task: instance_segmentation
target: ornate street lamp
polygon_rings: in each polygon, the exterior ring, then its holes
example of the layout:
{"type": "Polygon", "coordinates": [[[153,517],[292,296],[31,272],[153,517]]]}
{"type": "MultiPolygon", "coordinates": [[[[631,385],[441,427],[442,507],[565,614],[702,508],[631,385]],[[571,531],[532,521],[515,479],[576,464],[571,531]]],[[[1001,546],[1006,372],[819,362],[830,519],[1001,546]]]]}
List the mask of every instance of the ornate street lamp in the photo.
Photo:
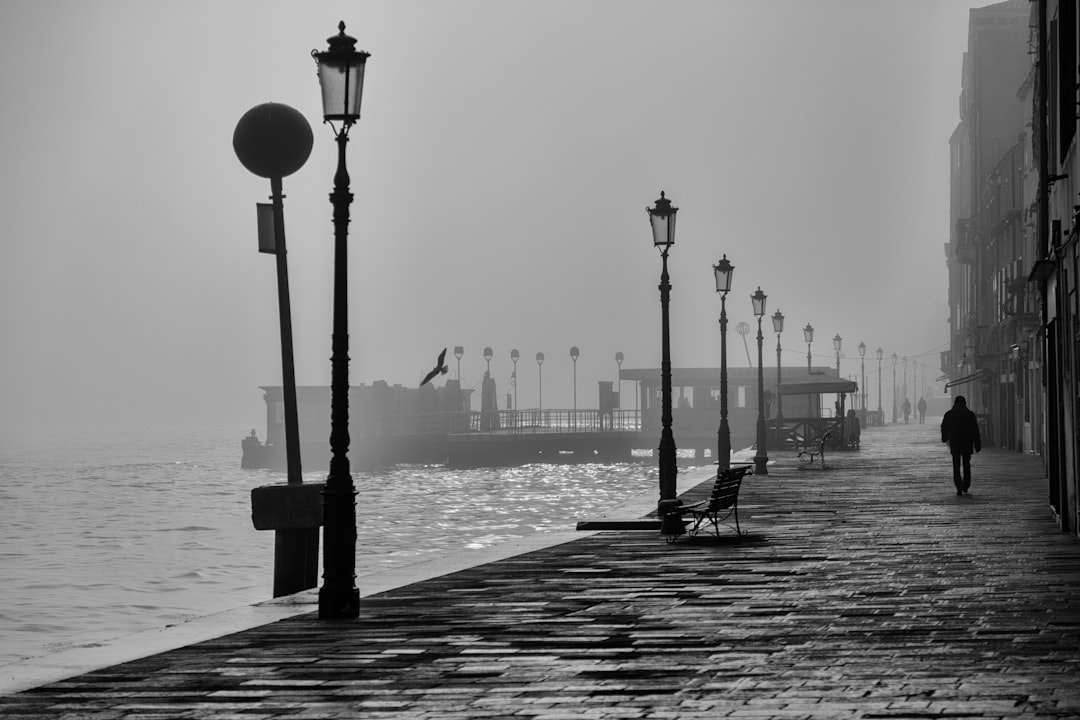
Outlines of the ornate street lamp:
{"type": "Polygon", "coordinates": [[[812,360],[811,349],[814,333],[814,329],[809,322],[803,329],[804,339],[808,346],[808,352],[807,356],[808,366],[808,373],[812,372],[811,364],[812,360]]]}
{"type": "Polygon", "coordinates": [[[780,391],[781,377],[781,344],[780,337],[783,331],[784,320],[784,316],[778,309],[772,317],[773,329],[777,336],[777,389],[776,393],[777,403],[777,411],[776,420],[778,432],[783,421],[782,408],[782,403],[780,391]]]}
{"type": "Polygon", "coordinates": [[[861,394],[861,409],[865,415],[866,405],[865,376],[865,359],[866,346],[864,342],[860,342],[858,349],[860,358],[861,374],[860,392],[861,394]]]}
{"type": "Polygon", "coordinates": [[[658,451],[659,461],[659,480],[660,502],[675,500],[676,494],[676,449],[672,428],[672,406],[669,314],[670,284],[667,263],[669,249],[674,244],[677,208],[673,207],[662,191],[653,208],[647,208],[655,246],[661,250],[662,266],[659,288],[661,297],[662,321],[661,341],[662,345],[661,377],[662,383],[662,432],[658,451]]]}
{"type": "Polygon", "coordinates": [[[833,337],[833,342],[836,355],[836,361],[837,377],[840,378],[840,358],[842,343],[842,339],[837,332],[837,335],[833,337]]]}
{"type": "Polygon", "coordinates": [[[348,354],[347,248],[349,209],[353,196],[349,189],[349,177],[346,167],[346,147],[351,126],[359,119],[365,67],[369,53],[355,50],[356,39],[346,35],[344,22],[339,22],[339,35],[328,38],[328,49],[321,52],[313,50],[322,96],[324,122],[331,125],[338,147],[338,161],[330,200],[333,206],[334,242],[333,321],[332,344],[330,468],[323,496],[324,518],[324,582],[319,593],[319,617],[323,619],[357,618],[359,614],[359,594],[355,582],[356,525],[355,500],[356,493],[349,467],[348,354]]]}
{"type": "Polygon", "coordinates": [[[883,357],[883,349],[879,347],[876,351],[876,355],[878,362],[878,403],[877,412],[880,418],[881,423],[884,425],[882,403],[882,392],[881,388],[882,384],[882,369],[881,365],[883,357]]]}
{"type": "Polygon", "coordinates": [[[768,460],[766,444],[766,427],[764,413],[764,407],[763,348],[762,319],[765,313],[766,303],[766,296],[759,286],[755,293],[751,295],[754,314],[757,318],[758,328],[757,338],[758,352],[758,410],[757,433],[757,451],[754,458],[755,466],[754,474],[768,474],[767,465],[768,460]]]}
{"type": "Polygon", "coordinates": [[[896,398],[897,394],[896,375],[896,367],[898,359],[898,355],[894,352],[891,356],[892,364],[892,390],[891,394],[892,398],[892,422],[894,425],[897,421],[897,405],[896,398]]]}
{"type": "Polygon", "coordinates": [[[728,419],[728,389],[726,335],[727,330],[726,297],[731,288],[734,267],[727,259],[725,254],[717,264],[713,266],[717,293],[721,295],[721,312],[719,321],[721,332],[720,400],[721,404],[721,417],[718,432],[718,472],[729,469],[731,452],[730,429],[728,419]]]}
{"type": "Polygon", "coordinates": [[[622,351],[617,351],[615,355],[615,359],[617,366],[617,384],[616,407],[621,410],[621,365],[624,360],[624,355],[622,351]]]}
{"type": "Polygon", "coordinates": [[[544,352],[537,352],[535,358],[538,367],[539,387],[539,410],[542,418],[543,409],[542,406],[542,365],[544,361],[544,352]]]}
{"type": "Polygon", "coordinates": [[[486,346],[483,350],[483,356],[486,362],[486,372],[489,377],[490,374],[490,362],[493,356],[493,350],[490,346],[486,346]]]}
{"type": "MultiPolygon", "coordinates": [[[[902,386],[903,384],[902,396],[904,401],[908,401],[908,392],[907,373],[908,359],[905,355],[901,361],[903,366],[902,373],[902,386]]],[[[905,423],[907,422],[907,418],[905,418],[905,423]]]]}
{"type": "Polygon", "coordinates": [[[520,356],[518,349],[512,349],[510,355],[513,365],[512,378],[514,390],[514,408],[513,408],[515,417],[517,417],[518,406],[517,389],[517,379],[516,366],[520,356]]]}
{"type": "Polygon", "coordinates": [[[576,362],[580,354],[579,348],[573,345],[570,349],[570,355],[573,365],[573,426],[576,431],[577,423],[576,382],[576,362]]]}
{"type": "Polygon", "coordinates": [[[463,346],[455,346],[454,351],[454,355],[457,360],[457,378],[460,383],[460,361],[463,356],[464,352],[463,346]]]}

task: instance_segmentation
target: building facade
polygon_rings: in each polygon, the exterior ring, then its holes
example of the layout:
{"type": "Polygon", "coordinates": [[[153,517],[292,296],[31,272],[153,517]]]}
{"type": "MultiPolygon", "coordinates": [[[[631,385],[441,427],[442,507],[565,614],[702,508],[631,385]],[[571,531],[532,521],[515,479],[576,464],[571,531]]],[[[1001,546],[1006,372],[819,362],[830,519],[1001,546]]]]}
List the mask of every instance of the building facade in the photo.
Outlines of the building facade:
{"type": "Polygon", "coordinates": [[[1080,523],[1077,505],[1077,411],[1080,407],[1077,255],[1080,167],[1076,145],[1078,101],[1078,16],[1076,0],[1010,0],[970,11],[968,50],[963,57],[959,123],[950,140],[951,169],[950,236],[945,252],[949,278],[950,348],[941,358],[951,395],[965,394],[984,428],[984,444],[1043,456],[1048,475],[1048,506],[1062,529],[1076,534],[1080,523]]]}

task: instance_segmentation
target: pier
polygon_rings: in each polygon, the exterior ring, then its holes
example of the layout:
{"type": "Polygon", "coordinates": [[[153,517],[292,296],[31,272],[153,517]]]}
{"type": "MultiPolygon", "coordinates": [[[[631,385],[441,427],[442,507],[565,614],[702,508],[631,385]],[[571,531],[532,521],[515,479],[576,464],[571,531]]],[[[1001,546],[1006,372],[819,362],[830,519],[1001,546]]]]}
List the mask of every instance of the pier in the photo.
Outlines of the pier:
{"type": "MultiPolygon", "coordinates": [[[[831,459],[827,469],[805,468],[787,452],[773,454],[768,476],[746,478],[740,497],[740,518],[746,537],[682,539],[670,546],[654,530],[552,533],[543,547],[521,545],[470,559],[457,556],[386,576],[360,577],[361,613],[357,621],[321,622],[313,611],[314,592],[287,598],[293,617],[236,632],[218,627],[218,637],[121,663],[109,648],[97,649],[113,663],[44,684],[29,665],[0,668],[3,695],[0,716],[14,718],[157,719],[362,717],[687,718],[1075,718],[1079,716],[1080,548],[1075,537],[1059,532],[1048,512],[1047,483],[1040,457],[990,448],[975,456],[972,494],[956,497],[948,455],[933,424],[873,426],[864,432],[863,450],[831,459]],[[19,673],[40,679],[33,690],[19,685],[19,673]]],[[[691,502],[709,491],[712,468],[680,473],[680,496],[691,502]]],[[[619,510],[647,515],[657,501],[654,487],[619,510]]]]}

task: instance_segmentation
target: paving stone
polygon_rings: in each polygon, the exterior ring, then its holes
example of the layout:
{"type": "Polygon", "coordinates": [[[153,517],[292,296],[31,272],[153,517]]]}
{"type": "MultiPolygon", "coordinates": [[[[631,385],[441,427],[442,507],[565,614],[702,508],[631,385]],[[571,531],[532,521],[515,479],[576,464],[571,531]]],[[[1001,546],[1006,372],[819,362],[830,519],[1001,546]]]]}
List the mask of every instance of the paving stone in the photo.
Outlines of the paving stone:
{"type": "MultiPolygon", "coordinates": [[[[740,520],[747,537],[685,538],[670,546],[650,531],[604,531],[549,548],[364,598],[357,622],[325,623],[306,615],[0,698],[0,717],[96,720],[183,719],[440,718],[1079,718],[1080,700],[1080,542],[1056,530],[1048,514],[1046,484],[1040,458],[988,449],[975,456],[972,495],[956,497],[949,460],[932,424],[866,428],[862,451],[830,454],[828,470],[802,469],[790,453],[774,453],[769,475],[747,477],[740,494],[740,520]]],[[[687,502],[707,496],[708,482],[686,493],[687,502]]]]}

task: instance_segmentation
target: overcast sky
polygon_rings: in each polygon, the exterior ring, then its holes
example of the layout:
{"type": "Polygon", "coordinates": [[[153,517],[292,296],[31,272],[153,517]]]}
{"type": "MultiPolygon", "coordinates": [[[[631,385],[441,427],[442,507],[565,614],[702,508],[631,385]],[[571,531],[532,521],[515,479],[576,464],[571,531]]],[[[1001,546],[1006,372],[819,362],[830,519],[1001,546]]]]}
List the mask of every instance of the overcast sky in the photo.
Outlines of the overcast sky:
{"type": "MultiPolygon", "coordinates": [[[[624,368],[660,366],[659,254],[652,244],[645,208],[664,190],[679,209],[677,239],[670,255],[673,364],[691,367],[719,365],[719,307],[711,267],[725,252],[736,268],[729,302],[729,363],[747,364],[735,324],[754,321],[749,296],[759,285],[785,317],[784,365],[805,366],[802,326],[814,325],[816,364],[833,364],[832,335],[844,338],[843,375],[859,373],[858,344],[924,360],[933,378],[947,340],[948,138],[955,127],[969,8],[991,3],[965,0],[417,1],[338,2],[6,0],[0,8],[0,83],[4,98],[0,159],[0,424],[227,423],[263,429],[262,385],[281,384],[274,260],[256,251],[255,202],[266,202],[270,183],[245,171],[230,144],[237,120],[252,106],[274,100],[304,113],[316,133],[309,163],[284,183],[298,383],[329,384],[332,248],[330,193],[336,156],[332,133],[323,123],[312,49],[323,49],[340,19],[369,53],[363,107],[347,154],[355,201],[350,232],[351,381],[416,384],[443,346],[463,345],[462,383],[478,387],[484,371],[483,346],[493,346],[492,372],[501,395],[508,390],[511,348],[520,349],[518,402],[536,407],[536,351],[544,351],[544,407],[571,405],[571,345],[577,345],[578,407],[596,407],[596,381],[615,378],[615,352],[625,353],[624,368]]],[[[766,367],[774,368],[776,338],[766,320],[766,367]]]]}

